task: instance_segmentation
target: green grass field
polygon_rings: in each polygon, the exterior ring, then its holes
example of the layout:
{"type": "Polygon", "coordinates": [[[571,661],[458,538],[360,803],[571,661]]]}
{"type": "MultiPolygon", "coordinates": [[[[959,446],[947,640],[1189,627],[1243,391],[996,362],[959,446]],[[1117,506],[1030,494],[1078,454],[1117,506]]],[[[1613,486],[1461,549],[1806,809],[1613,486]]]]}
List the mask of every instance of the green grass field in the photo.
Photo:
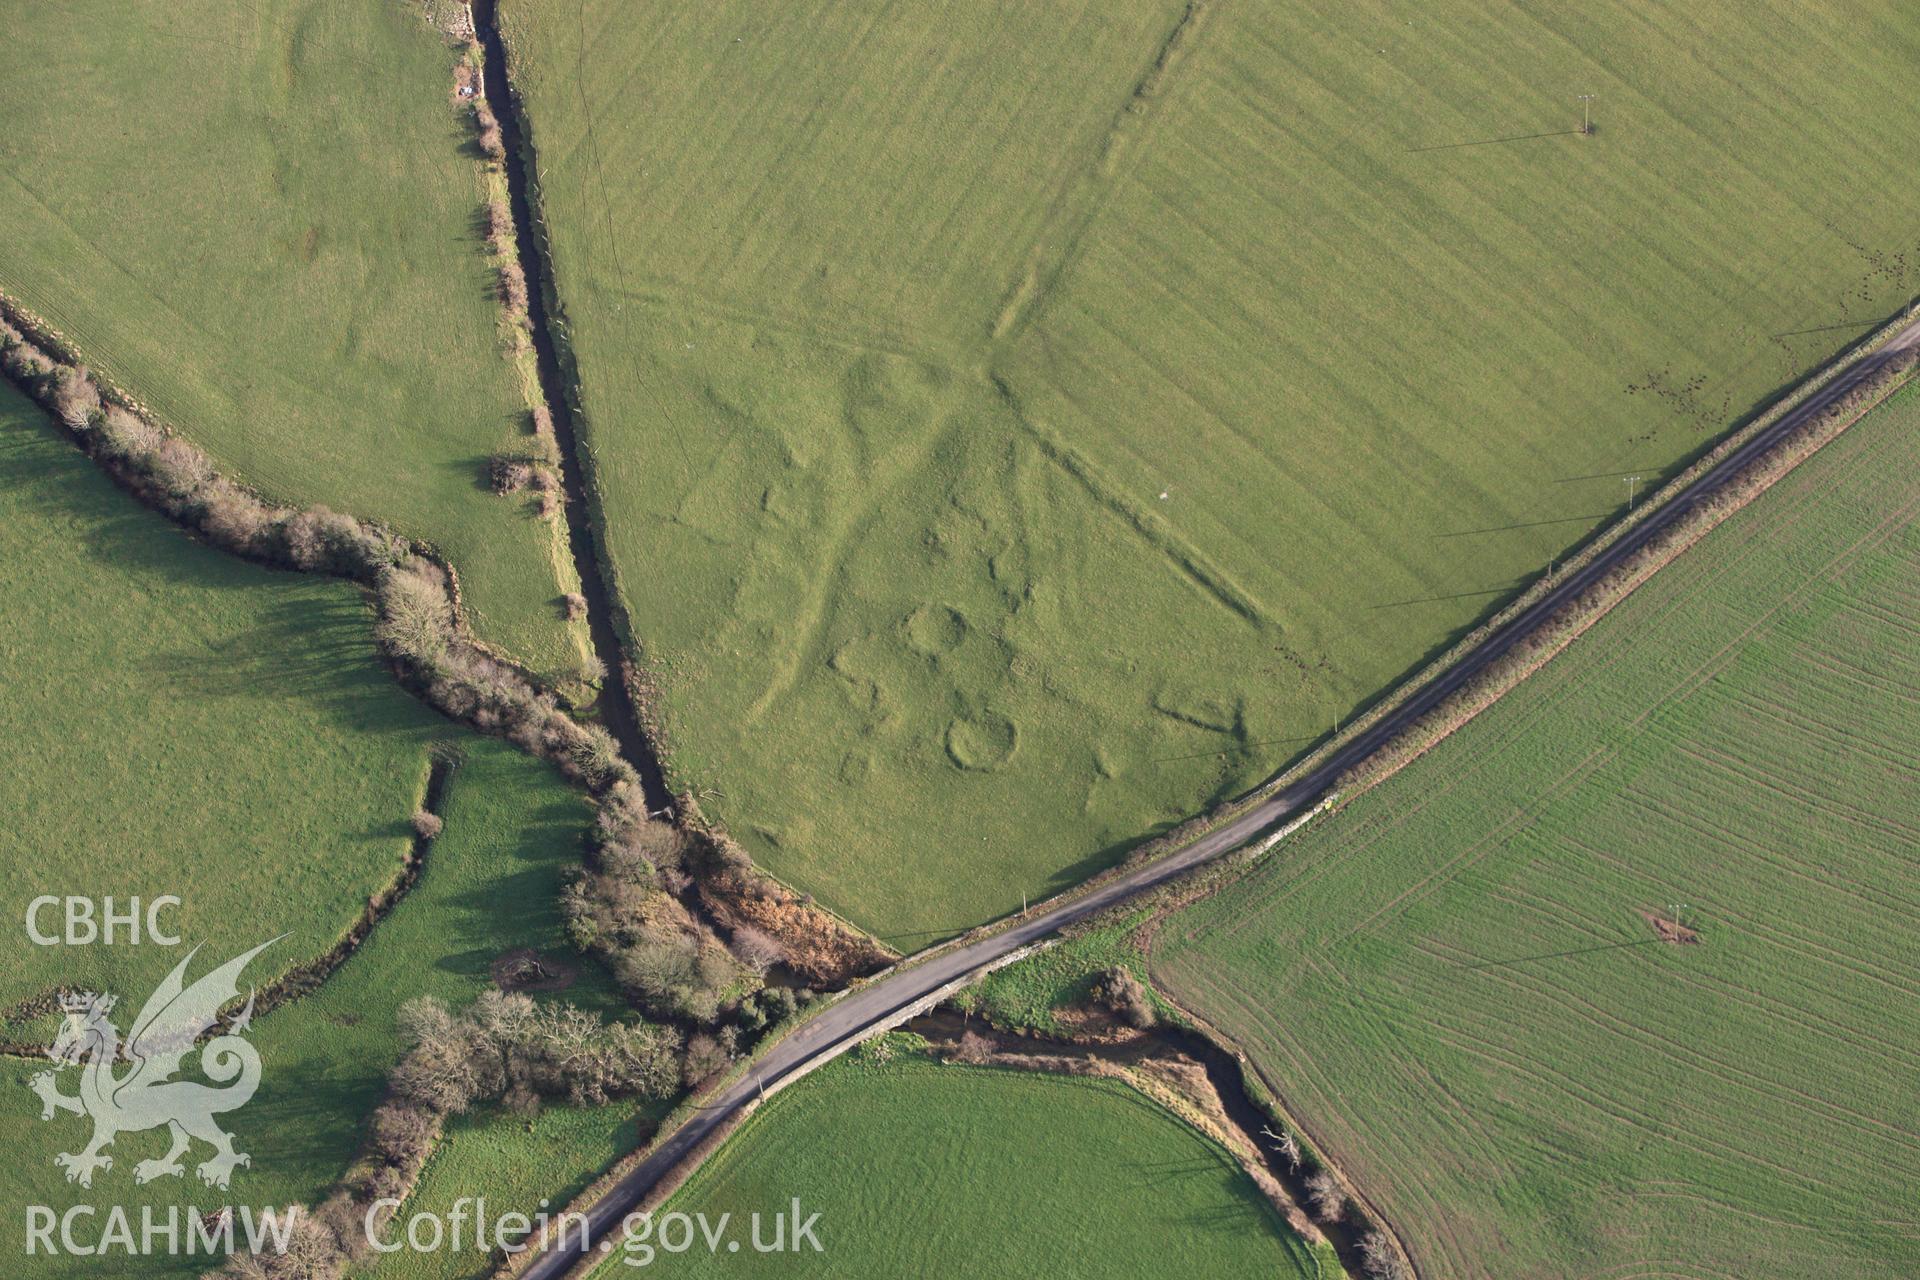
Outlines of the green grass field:
{"type": "MultiPolygon", "coordinates": [[[[0,599],[0,652],[8,656],[0,738],[10,744],[8,825],[0,838],[0,902],[17,930],[36,895],[181,896],[163,922],[183,936],[183,946],[8,947],[0,987],[6,1007],[60,984],[116,992],[123,1033],[148,993],[194,943],[206,946],[192,975],[283,931],[291,933],[245,975],[258,983],[330,947],[373,892],[398,874],[434,745],[462,752],[441,797],[445,825],[415,886],[322,988],[261,1018],[254,1035],[264,1063],[261,1091],[229,1124],[254,1163],[234,1177],[233,1203],[313,1202],[344,1172],[399,1049],[393,1014],[411,996],[428,993],[462,1005],[487,986],[493,959],[520,946],[568,955],[558,903],[561,872],[578,862],[589,813],[577,792],[544,764],[450,724],[404,693],[374,655],[368,610],[349,585],[258,568],[197,544],[115,488],[14,390],[0,385],[0,599]]],[[[501,1198],[558,1193],[597,1172],[627,1134],[632,1107],[538,1118],[475,1117],[431,1167],[423,1195],[436,1195],[441,1165],[498,1187],[501,1198]]],[[[0,1194],[15,1205],[227,1203],[194,1181],[133,1186],[133,1164],[160,1151],[155,1134],[126,1135],[114,1144],[115,1165],[84,1192],[65,1183],[51,1157],[83,1144],[88,1126],[71,1115],[43,1125],[24,1083],[45,1060],[9,1057],[0,1068],[17,1142],[0,1194]]],[[[22,1258],[20,1275],[125,1275],[124,1259],[57,1259],[22,1258]]],[[[590,965],[561,997],[610,1015],[622,1006],[610,980],[590,965]]],[[[8,1022],[8,1041],[51,1037],[52,1019],[8,1022]]],[[[168,1275],[200,1270],[181,1258],[168,1275]]]]}
{"type": "MultiPolygon", "coordinates": [[[[24,1082],[46,1063],[7,1058],[0,1082],[12,1099],[16,1145],[0,1184],[8,1204],[125,1204],[138,1222],[139,1206],[314,1203],[344,1171],[362,1141],[364,1121],[382,1097],[385,1073],[400,1053],[394,1014],[407,999],[430,994],[462,1007],[487,987],[491,962],[505,951],[527,946],[562,953],[566,947],[557,901],[561,871],[576,862],[585,811],[575,792],[546,766],[492,740],[475,738],[446,788],[444,829],[415,888],[320,989],[263,1017],[252,1034],[263,1063],[260,1091],[246,1107],[227,1118],[238,1148],[253,1157],[224,1194],[203,1187],[192,1177],[134,1186],[133,1165],[165,1148],[164,1134],[123,1135],[111,1148],[116,1163],[87,1191],[67,1185],[51,1160],[55,1152],[79,1149],[89,1129],[71,1114],[42,1125],[24,1082]]],[[[534,1199],[585,1180],[618,1142],[625,1113],[611,1108],[582,1114],[542,1116],[529,1132],[526,1119],[484,1115],[459,1127],[443,1162],[476,1181],[462,1193],[498,1192],[497,1205],[530,1190],[534,1199]]],[[[127,1275],[124,1258],[87,1259],[23,1257],[12,1274],[44,1277],[127,1275]]],[[[574,987],[555,996],[610,1015],[621,1006],[610,981],[590,967],[574,987]]],[[[239,952],[267,934],[262,907],[223,926],[207,953],[239,952]]],[[[142,1260],[141,1275],[192,1275],[203,1269],[185,1258],[142,1260]]],[[[123,1033],[145,992],[134,991],[116,1017],[123,1033]]],[[[436,1197],[444,1190],[435,1158],[423,1194],[436,1197]]]]}
{"type": "MultiPolygon", "coordinates": [[[[0,742],[7,743],[7,819],[0,831],[0,910],[22,931],[29,903],[40,895],[184,900],[162,920],[189,944],[225,937],[242,920],[254,942],[290,929],[293,935],[255,963],[261,980],[326,950],[358,916],[369,895],[395,879],[413,837],[407,820],[423,798],[432,744],[463,733],[400,689],[374,651],[370,611],[349,585],[259,568],[200,545],[119,491],[24,398],[0,384],[0,647],[7,673],[0,703],[0,742]]],[[[0,961],[0,1010],[59,985],[149,991],[178,959],[161,946],[31,946],[21,932],[0,961]]],[[[57,907],[40,914],[41,930],[62,931],[57,907]]]]}
{"type": "Polygon", "coordinates": [[[1449,640],[1628,501],[1628,475],[1657,478],[1920,287],[1920,231],[1905,160],[1919,117],[1920,15],[1891,3],[1524,6],[1312,3],[1283,10],[1166,2],[946,11],[876,4],[720,5],[641,14],[613,1],[506,0],[513,78],[527,102],[607,543],[642,656],[657,675],[671,766],[772,870],[909,949],[1081,878],[1145,835],[1257,782],[1449,640]],[[1598,94],[1597,134],[1574,133],[1584,92],[1598,94]]]}
{"type": "MultiPolygon", "coordinates": [[[[1147,975],[1143,956],[1133,937],[1149,913],[1143,910],[1128,918],[1062,939],[1048,948],[994,972],[955,995],[954,1002],[1002,1027],[1048,1035],[1074,1035],[1076,1030],[1059,1018],[1063,1010],[1086,1007],[1103,972],[1113,968],[1127,968],[1144,980],[1147,975]]],[[[1178,1014],[1158,1000],[1161,1016],[1178,1014]]],[[[1150,1000],[1158,995],[1148,988],[1150,1000]]]]}
{"type": "Polygon", "coordinates": [[[645,1105],[618,1103],[595,1107],[547,1107],[532,1118],[497,1109],[483,1115],[464,1117],[448,1128],[400,1213],[400,1223],[383,1235],[382,1242],[402,1245],[350,1273],[379,1280],[479,1280],[491,1274],[494,1265],[488,1252],[449,1248],[431,1252],[405,1247],[404,1222],[415,1214],[434,1214],[449,1222],[465,1198],[469,1221],[480,1212],[472,1199],[484,1196],[489,1221],[508,1213],[558,1212],[608,1166],[640,1145],[644,1127],[655,1125],[668,1108],[665,1102],[645,1105]]]}
{"type": "Polygon", "coordinates": [[[376,517],[438,545],[456,565],[479,634],[544,669],[563,665],[582,651],[556,604],[576,584],[558,526],[537,518],[524,500],[491,495],[480,480],[489,454],[529,447],[520,376],[502,352],[479,220],[484,197],[479,159],[451,100],[453,54],[412,5],[376,0],[255,4],[226,0],[126,4],[109,0],[60,0],[9,26],[0,62],[0,287],[59,327],[85,356],[239,477],[282,499],[376,517]]]}
{"type": "MultiPolygon", "coordinates": [[[[769,1101],[654,1216],[704,1213],[710,1225],[727,1213],[739,1251],[656,1252],[646,1274],[894,1276],[915,1275],[1110,1277],[1167,1275],[1168,1259],[1178,1259],[1181,1275],[1316,1276],[1319,1264],[1226,1153],[1132,1090],[1113,1081],[939,1065],[916,1055],[883,1064],[841,1059],[769,1101]],[[762,1243],[773,1240],[772,1216],[799,1198],[802,1220],[817,1211],[820,1252],[757,1253],[752,1247],[751,1214],[762,1214],[762,1243]]],[[[625,1261],[642,1254],[617,1248],[597,1277],[637,1274],[625,1261]]]]}
{"type": "Polygon", "coordinates": [[[1314,1137],[1382,1208],[1427,1276],[1633,1276],[1904,1277],[1920,1271],[1912,1188],[1920,1182],[1920,1024],[1914,974],[1920,962],[1920,788],[1913,748],[1920,711],[1920,475],[1920,390],[1908,388],[1644,585],[1568,651],[1395,778],[1279,846],[1254,873],[1165,923],[1152,969],[1178,998],[1237,1038],[1314,1137]],[[1661,943],[1643,913],[1675,911],[1701,931],[1699,946],[1661,943]]]}

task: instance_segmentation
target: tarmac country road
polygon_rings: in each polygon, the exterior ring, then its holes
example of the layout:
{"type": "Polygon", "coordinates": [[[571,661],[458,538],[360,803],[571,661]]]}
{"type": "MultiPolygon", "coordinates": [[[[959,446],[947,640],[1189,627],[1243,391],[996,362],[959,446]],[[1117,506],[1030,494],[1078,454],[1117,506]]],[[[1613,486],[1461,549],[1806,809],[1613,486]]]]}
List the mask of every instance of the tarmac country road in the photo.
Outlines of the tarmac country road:
{"type": "Polygon", "coordinates": [[[574,1232],[542,1253],[522,1273],[525,1280],[557,1280],[603,1245],[616,1248],[618,1224],[670,1170],[722,1125],[763,1094],[849,1047],[892,1016],[1071,924],[1247,844],[1308,811],[1323,798],[1342,773],[1367,759],[1405,728],[1509,650],[1555,612],[1633,554],[1777,442],[1907,352],[1920,348],[1920,315],[1889,341],[1721,460],[1593,560],[1483,640],[1402,705],[1341,748],[1309,774],[1240,817],[1179,850],[990,937],[897,972],[829,1006],[776,1044],[738,1081],[714,1097],[586,1210],[590,1231],[585,1249],[574,1232]]]}

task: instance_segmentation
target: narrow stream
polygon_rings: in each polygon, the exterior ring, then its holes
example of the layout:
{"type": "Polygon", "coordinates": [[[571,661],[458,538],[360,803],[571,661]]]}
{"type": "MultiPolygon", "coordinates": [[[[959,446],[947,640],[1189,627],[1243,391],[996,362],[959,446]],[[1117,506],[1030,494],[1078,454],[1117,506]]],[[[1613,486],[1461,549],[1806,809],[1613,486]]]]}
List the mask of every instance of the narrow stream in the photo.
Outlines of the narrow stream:
{"type": "Polygon", "coordinates": [[[646,733],[624,678],[625,655],[615,617],[616,604],[599,558],[601,551],[581,455],[581,445],[554,344],[546,302],[550,270],[535,226],[525,168],[533,153],[508,82],[506,50],[499,34],[495,0],[473,0],[471,7],[478,41],[484,52],[483,91],[500,125],[505,148],[510,210],[520,262],[527,281],[532,338],[541,393],[550,412],[559,449],[564,507],[571,552],[586,603],[591,645],[609,673],[595,706],[600,719],[639,773],[650,809],[671,808],[672,801],[658,754],[646,733]]]}

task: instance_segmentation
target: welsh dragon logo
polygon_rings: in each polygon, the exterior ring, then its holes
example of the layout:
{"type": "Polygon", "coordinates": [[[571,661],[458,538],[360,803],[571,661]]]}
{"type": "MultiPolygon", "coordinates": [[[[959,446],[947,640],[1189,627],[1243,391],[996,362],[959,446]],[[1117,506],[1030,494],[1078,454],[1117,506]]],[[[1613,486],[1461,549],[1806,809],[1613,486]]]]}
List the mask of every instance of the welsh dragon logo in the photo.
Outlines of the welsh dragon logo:
{"type": "Polygon", "coordinates": [[[146,1001],[123,1043],[110,1015],[116,1000],[110,995],[87,993],[61,997],[66,1021],[48,1052],[57,1068],[37,1074],[28,1083],[43,1103],[42,1120],[51,1120],[59,1110],[92,1118],[92,1140],[80,1151],[55,1155],[68,1181],[90,1188],[94,1172],[112,1168],[112,1157],[104,1151],[119,1134],[168,1127],[172,1142],[164,1157],[139,1161],[134,1170],[138,1184],[185,1173],[181,1160],[196,1139],[212,1147],[214,1153],[196,1167],[202,1182],[225,1189],[235,1168],[251,1162],[213,1118],[244,1106],[254,1096],[261,1075],[258,1051],[243,1037],[252,1019],[255,993],[250,990],[245,1007],[202,1045],[199,1039],[220,1022],[219,1009],[239,996],[237,981],[244,966],[277,938],[245,952],[187,986],[184,976],[198,946],[179,963],[146,1001]],[[200,1071],[216,1086],[172,1078],[197,1046],[200,1071]],[[77,1095],[58,1092],[59,1072],[74,1066],[81,1068],[77,1095]]]}

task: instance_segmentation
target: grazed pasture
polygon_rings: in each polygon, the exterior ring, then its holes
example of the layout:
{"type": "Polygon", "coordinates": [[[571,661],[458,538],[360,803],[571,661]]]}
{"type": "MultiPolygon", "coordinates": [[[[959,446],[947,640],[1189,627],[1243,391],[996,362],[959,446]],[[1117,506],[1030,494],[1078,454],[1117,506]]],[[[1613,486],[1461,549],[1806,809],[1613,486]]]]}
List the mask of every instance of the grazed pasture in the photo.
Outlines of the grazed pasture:
{"type": "Polygon", "coordinates": [[[435,542],[457,567],[477,633],[543,669],[565,666],[583,650],[562,619],[558,598],[576,585],[556,524],[537,517],[528,501],[489,494],[481,478],[490,453],[529,448],[527,406],[500,344],[493,279],[482,241],[485,191],[471,132],[452,99],[454,53],[427,24],[418,5],[376,0],[302,0],[265,6],[240,0],[65,0],[9,15],[0,62],[0,287],[61,329],[80,351],[235,475],[287,503],[328,505],[435,542]]]}
{"type": "Polygon", "coordinates": [[[1451,638],[1673,466],[1920,287],[1920,235],[1907,156],[1919,117],[1920,13],[1899,4],[1300,4],[1138,3],[1060,6],[710,5],[671,9],[508,0],[502,15],[532,134],[606,538],[640,656],[655,674],[671,769],[776,872],[908,948],[1080,878],[1153,830],[1261,779],[1451,638]],[[1587,92],[1597,94],[1595,134],[1574,133],[1587,92]]]}
{"type": "MultiPolygon", "coordinates": [[[[491,962],[505,951],[528,946],[563,955],[567,947],[557,905],[561,874],[574,860],[585,809],[574,790],[547,766],[497,741],[475,737],[446,787],[444,828],[414,889],[321,988],[260,1018],[251,1035],[263,1062],[259,1093],[225,1121],[253,1164],[236,1171],[228,1193],[201,1186],[190,1164],[184,1178],[134,1185],[134,1165],[165,1150],[165,1131],[122,1135],[111,1148],[116,1162],[87,1191],[64,1182],[52,1156],[79,1148],[90,1129],[71,1114],[42,1125],[25,1081],[48,1064],[14,1057],[0,1065],[0,1089],[12,1110],[16,1142],[0,1179],[0,1191],[13,1205],[46,1205],[61,1213],[71,1204],[125,1205],[137,1228],[141,1206],[152,1205],[163,1220],[169,1206],[316,1204],[347,1170],[365,1138],[365,1120],[384,1095],[385,1073],[402,1053],[395,1014],[407,999],[428,994],[461,1008],[489,985],[491,962]]],[[[528,1117],[483,1113],[457,1125],[453,1146],[430,1162],[422,1205],[440,1205],[444,1186],[435,1164],[449,1164],[512,1198],[538,1176],[554,1179],[532,1199],[590,1175],[632,1108],[609,1107],[528,1128],[528,1117]]],[[[8,1274],[80,1280],[129,1274],[127,1258],[40,1255],[13,1259],[8,1274]]],[[[202,957],[234,955],[270,935],[268,903],[235,914],[210,941],[202,957]]],[[[621,1006],[610,981],[588,964],[575,987],[554,996],[611,1015],[621,1006]]],[[[204,1257],[138,1258],[138,1275],[192,1276],[207,1270],[204,1257]]],[[[124,1033],[147,990],[128,985],[116,1017],[124,1033]]],[[[417,1266],[396,1268],[395,1275],[461,1274],[417,1266]]],[[[170,948],[144,948],[172,964],[182,953],[170,948]]],[[[76,1088],[70,1070],[60,1086],[69,1094],[76,1088]]],[[[101,1224],[79,1226],[82,1241],[101,1224]]],[[[199,1079],[190,1058],[183,1078],[199,1079]]]]}
{"type": "MultiPolygon", "coordinates": [[[[326,951],[400,871],[433,749],[460,753],[439,802],[444,825],[409,893],[322,987],[259,1018],[252,1035],[264,1062],[260,1092],[229,1124],[253,1165],[236,1173],[232,1193],[255,1205],[316,1202],[348,1168],[400,1047],[394,1013],[408,997],[432,994],[459,1007],[487,988],[494,958],[521,947],[569,955],[558,903],[562,872],[578,863],[589,812],[577,791],[544,763],[450,724],[404,692],[376,657],[369,611],[354,588],[336,581],[260,568],[199,544],[116,488],[15,390],[0,384],[0,600],[0,653],[7,655],[0,738],[9,745],[0,846],[0,904],[15,936],[0,970],[0,1011],[58,987],[113,992],[123,1033],[159,980],[195,945],[204,946],[192,976],[279,933],[288,935],[252,965],[246,980],[259,984],[326,951]],[[161,918],[182,945],[34,946],[22,935],[28,902],[41,895],[183,900],[161,918]]],[[[216,1195],[193,1178],[134,1187],[134,1164],[165,1149],[164,1132],[122,1135],[91,1191],[67,1185],[52,1156],[82,1146],[90,1126],[69,1114],[43,1125],[25,1082],[50,1064],[28,1055],[4,1060],[0,1080],[15,1140],[0,1191],[14,1205],[110,1204],[213,1207],[216,1195]]],[[[525,1117],[477,1116],[465,1123],[442,1164],[494,1179],[507,1196],[550,1174],[554,1191],[595,1171],[633,1108],[611,1108],[527,1130],[525,1117]]],[[[93,1258],[18,1256],[7,1274],[88,1277],[128,1274],[126,1257],[93,1258]]],[[[595,964],[578,957],[579,981],[558,997],[611,1014],[623,1003],[595,964]]],[[[57,1018],[8,1016],[0,1027],[9,1045],[49,1044],[57,1018]]],[[[142,1259],[140,1274],[196,1275],[205,1259],[142,1259]]],[[[57,909],[37,923],[58,934],[57,909]]]]}
{"type": "MultiPolygon", "coordinates": [[[[474,1198],[485,1196],[489,1215],[539,1212],[543,1200],[555,1214],[608,1166],[633,1150],[653,1128],[667,1104],[622,1102],[596,1106],[548,1106],[532,1116],[499,1107],[449,1124],[402,1211],[399,1224],[382,1237],[383,1243],[404,1244],[406,1220],[421,1213],[449,1218],[457,1211],[475,1214],[474,1198]]],[[[496,1267],[490,1251],[469,1248],[426,1251],[403,1247],[372,1259],[351,1274],[371,1280],[485,1280],[496,1267]]]]}
{"type": "MultiPolygon", "coordinates": [[[[7,746],[5,823],[0,828],[0,906],[16,935],[0,968],[0,1010],[59,986],[148,991],[175,963],[161,946],[32,946],[23,934],[28,904],[41,895],[183,900],[163,921],[191,943],[224,937],[235,920],[267,936],[295,929],[287,943],[258,963],[265,978],[325,951],[358,917],[367,897],[397,877],[412,838],[407,819],[423,798],[432,744],[460,732],[402,691],[378,660],[368,608],[348,584],[265,570],[202,546],[118,490],[23,396],[0,384],[0,652],[6,655],[0,738],[7,746]]],[[[42,912],[40,928],[61,932],[58,909],[42,912]]]]}
{"type": "Polygon", "coordinates": [[[1920,964],[1920,767],[1914,748],[1920,711],[1920,391],[1910,390],[1857,425],[1652,580],[1558,659],[1398,776],[1280,846],[1253,874],[1166,922],[1152,958],[1155,979],[1239,1041],[1310,1132],[1386,1212],[1427,1276],[1909,1276],[1920,1263],[1912,1190],[1920,1178],[1916,964],[1920,964]],[[1653,922],[1676,917],[1699,932],[1692,946],[1661,941],[1653,922]]]}

